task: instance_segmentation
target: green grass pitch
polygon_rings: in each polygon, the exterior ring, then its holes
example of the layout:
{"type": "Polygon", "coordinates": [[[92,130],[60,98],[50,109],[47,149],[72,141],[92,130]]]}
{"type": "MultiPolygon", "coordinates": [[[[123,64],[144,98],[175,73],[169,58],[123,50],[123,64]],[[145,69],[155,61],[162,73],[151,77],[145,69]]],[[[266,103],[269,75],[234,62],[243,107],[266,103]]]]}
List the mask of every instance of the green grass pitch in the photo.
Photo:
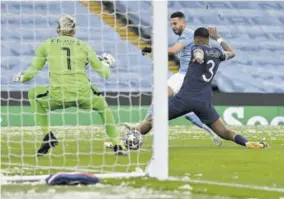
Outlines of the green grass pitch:
{"type": "MultiPolygon", "coordinates": [[[[133,188],[129,192],[133,193],[138,190],[137,194],[141,193],[141,189],[150,190],[151,194],[158,194],[156,198],[166,193],[174,198],[184,198],[188,197],[197,198],[284,198],[284,126],[274,127],[231,127],[251,140],[266,141],[271,147],[266,149],[247,149],[228,141],[224,141],[223,147],[215,147],[209,136],[203,130],[190,126],[169,126],[169,174],[173,180],[161,181],[149,178],[121,179],[105,179],[101,181],[106,187],[53,187],[56,193],[61,194],[73,191],[82,192],[97,192],[109,194],[122,185],[133,188]]],[[[145,138],[143,147],[138,151],[134,151],[127,157],[120,157],[114,156],[112,151],[103,147],[105,137],[103,127],[54,127],[54,131],[59,140],[60,144],[46,156],[37,158],[35,153],[41,143],[42,135],[38,129],[26,127],[22,128],[5,127],[1,129],[1,175],[26,175],[47,174],[62,171],[88,171],[93,173],[126,171],[130,172],[138,168],[144,169],[152,154],[151,145],[151,134],[145,138]]],[[[35,193],[44,194],[50,186],[39,184],[34,185],[28,184],[2,185],[2,197],[7,198],[14,192],[30,193],[31,188],[35,193]]],[[[113,193],[118,197],[118,193],[113,193]]]]}

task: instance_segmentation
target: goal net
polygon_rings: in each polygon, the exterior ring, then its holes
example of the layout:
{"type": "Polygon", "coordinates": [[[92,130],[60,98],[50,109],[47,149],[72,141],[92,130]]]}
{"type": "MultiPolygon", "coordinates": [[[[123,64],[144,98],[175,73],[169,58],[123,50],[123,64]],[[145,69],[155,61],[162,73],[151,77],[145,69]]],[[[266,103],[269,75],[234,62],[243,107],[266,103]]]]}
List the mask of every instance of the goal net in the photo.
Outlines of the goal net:
{"type": "Polygon", "coordinates": [[[108,177],[115,177],[144,176],[147,172],[151,176],[163,178],[167,177],[167,106],[167,68],[163,66],[167,64],[167,34],[157,37],[157,30],[167,32],[167,2],[136,2],[71,1],[2,1],[1,6],[1,24],[2,28],[1,47],[1,172],[7,179],[28,180],[43,180],[47,175],[59,172],[72,172],[84,171],[108,177]],[[146,136],[142,147],[136,151],[131,151],[127,157],[115,156],[113,150],[105,147],[104,142],[110,140],[105,131],[105,126],[98,113],[92,110],[84,110],[73,107],[48,112],[50,129],[58,139],[59,144],[42,157],[37,157],[36,153],[42,142],[44,134],[36,123],[36,117],[29,104],[28,95],[29,89],[38,86],[44,86],[49,84],[49,70],[46,64],[34,79],[24,84],[13,82],[13,76],[20,72],[24,72],[31,63],[36,49],[45,39],[57,36],[56,30],[60,16],[67,14],[74,16],[76,20],[76,37],[88,43],[98,54],[111,53],[116,59],[115,67],[111,69],[111,76],[107,81],[100,77],[89,65],[85,70],[91,83],[98,88],[106,99],[115,117],[118,133],[123,134],[125,130],[123,124],[127,123],[134,124],[145,119],[148,107],[151,103],[152,89],[153,95],[155,116],[160,120],[154,120],[154,129],[159,129],[153,141],[153,135],[146,136]],[[151,46],[152,41],[154,46],[153,58],[141,55],[141,48],[151,46]],[[146,15],[150,20],[140,21],[136,17],[138,15],[146,15]],[[157,16],[152,23],[152,15],[157,16]],[[161,19],[166,23],[157,23],[161,19]],[[152,24],[154,34],[152,35],[152,24]]]}

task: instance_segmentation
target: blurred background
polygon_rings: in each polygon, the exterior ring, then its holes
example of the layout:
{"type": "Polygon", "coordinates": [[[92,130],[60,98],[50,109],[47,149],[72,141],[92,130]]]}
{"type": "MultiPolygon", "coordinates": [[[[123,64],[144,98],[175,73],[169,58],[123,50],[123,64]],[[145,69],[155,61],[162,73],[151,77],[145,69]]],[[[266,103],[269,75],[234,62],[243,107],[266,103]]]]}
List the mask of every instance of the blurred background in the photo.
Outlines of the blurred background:
{"type": "MultiPolygon", "coordinates": [[[[89,68],[86,69],[91,82],[102,90],[111,105],[122,105],[139,106],[151,104],[152,78],[152,58],[141,55],[141,49],[146,46],[151,46],[152,19],[152,1],[83,1],[79,2],[59,1],[41,1],[9,2],[1,1],[1,105],[28,105],[26,96],[28,89],[34,86],[48,84],[48,71],[47,67],[33,80],[25,84],[16,84],[12,82],[13,75],[26,69],[32,61],[36,47],[47,38],[56,36],[57,21],[61,15],[66,14],[75,15],[77,22],[77,37],[89,43],[98,54],[105,52],[112,53],[116,58],[117,62],[110,79],[105,81],[89,68]]],[[[213,89],[215,93],[213,102],[217,105],[236,106],[248,105],[257,106],[276,106],[282,108],[284,103],[284,2],[232,2],[168,1],[168,15],[176,11],[181,11],[185,13],[187,19],[188,27],[194,30],[198,27],[213,25],[217,27],[221,36],[235,49],[237,56],[232,60],[221,64],[214,80],[213,89]]],[[[178,71],[179,65],[179,55],[169,57],[168,67],[170,75],[178,71]]],[[[168,22],[168,44],[173,45],[178,38],[173,33],[168,22]]],[[[274,114],[284,116],[283,110],[278,108],[274,114]]]]}
{"type": "MultiPolygon", "coordinates": [[[[2,27],[1,34],[1,54],[2,60],[1,64],[2,72],[1,78],[2,90],[9,91],[28,90],[32,84],[48,84],[47,68],[33,81],[25,85],[16,85],[11,82],[13,74],[26,69],[31,62],[34,51],[39,43],[50,37],[56,36],[55,31],[59,17],[63,14],[70,14],[75,16],[77,21],[77,37],[89,43],[98,53],[107,52],[113,53],[117,59],[117,67],[110,80],[105,83],[94,73],[89,71],[91,81],[105,91],[124,92],[134,91],[151,92],[152,86],[152,76],[150,75],[152,70],[150,57],[140,55],[140,49],[151,44],[152,18],[152,3],[148,1],[114,1],[92,2],[53,2],[1,2],[1,23],[2,27]]],[[[222,64],[213,84],[217,91],[224,92],[284,93],[284,2],[204,2],[168,1],[169,15],[177,10],[184,12],[187,18],[189,28],[194,29],[200,26],[207,26],[212,25],[217,26],[221,36],[229,42],[236,51],[237,57],[230,61],[222,64]]],[[[178,69],[179,57],[170,57],[169,66],[169,71],[175,73],[178,69]]],[[[168,30],[168,42],[171,46],[176,42],[177,36],[173,34],[169,23],[168,30]]]]}

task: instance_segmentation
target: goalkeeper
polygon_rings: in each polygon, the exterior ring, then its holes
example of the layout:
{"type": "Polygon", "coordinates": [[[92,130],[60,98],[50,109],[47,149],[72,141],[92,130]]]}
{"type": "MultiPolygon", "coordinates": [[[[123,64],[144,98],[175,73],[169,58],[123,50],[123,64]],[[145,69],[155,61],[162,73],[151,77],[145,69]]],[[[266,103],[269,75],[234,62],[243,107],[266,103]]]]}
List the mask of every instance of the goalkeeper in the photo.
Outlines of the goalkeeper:
{"type": "Polygon", "coordinates": [[[43,67],[47,61],[49,69],[49,76],[50,86],[39,86],[30,89],[28,94],[29,100],[36,117],[36,123],[40,126],[45,135],[41,146],[37,153],[40,156],[46,154],[51,147],[55,147],[58,143],[56,138],[49,128],[49,124],[48,111],[52,111],[58,109],[64,109],[70,107],[76,107],[84,109],[90,109],[98,111],[105,125],[106,131],[114,146],[115,153],[119,155],[126,155],[125,147],[119,144],[119,139],[116,130],[114,117],[103,96],[101,96],[99,90],[91,85],[85,73],[85,69],[88,63],[99,75],[105,79],[109,78],[110,74],[110,67],[115,60],[110,54],[104,54],[104,56],[98,58],[95,51],[86,43],[74,37],[76,24],[75,20],[72,16],[66,15],[60,18],[57,29],[58,37],[51,38],[43,42],[36,51],[36,54],[31,64],[28,68],[25,73],[19,73],[12,79],[16,82],[27,82],[34,78],[43,67]]]}

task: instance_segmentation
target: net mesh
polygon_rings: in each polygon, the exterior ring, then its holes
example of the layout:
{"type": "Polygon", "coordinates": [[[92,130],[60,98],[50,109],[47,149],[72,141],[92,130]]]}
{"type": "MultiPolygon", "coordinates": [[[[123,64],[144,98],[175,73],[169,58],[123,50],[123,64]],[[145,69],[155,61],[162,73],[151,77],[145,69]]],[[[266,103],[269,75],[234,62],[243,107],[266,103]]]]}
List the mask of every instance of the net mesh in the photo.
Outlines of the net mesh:
{"type": "MultiPolygon", "coordinates": [[[[105,52],[112,53],[117,60],[117,66],[112,69],[112,74],[109,80],[103,81],[89,66],[86,71],[91,82],[100,89],[108,101],[117,122],[118,132],[122,133],[124,129],[120,125],[124,123],[135,123],[144,119],[150,100],[150,94],[152,90],[152,62],[150,58],[142,55],[139,49],[150,45],[152,21],[152,11],[151,2],[143,1],[82,2],[52,1],[39,2],[35,1],[8,2],[2,1],[1,6],[1,114],[1,173],[13,175],[29,175],[48,174],[58,171],[87,171],[100,173],[121,171],[130,172],[138,168],[144,169],[152,154],[151,147],[151,137],[146,137],[143,147],[140,151],[131,152],[130,156],[121,158],[114,156],[112,150],[106,149],[103,145],[106,140],[105,129],[98,114],[92,111],[70,108],[49,112],[51,128],[59,140],[59,145],[46,156],[39,158],[35,156],[42,140],[43,134],[35,122],[35,116],[29,105],[27,93],[30,88],[40,85],[45,85],[49,83],[47,66],[39,73],[35,79],[25,84],[12,83],[13,75],[19,72],[24,72],[31,62],[35,49],[41,42],[50,37],[56,36],[57,21],[62,14],[69,14],[75,16],[77,23],[76,34],[78,38],[89,43],[98,54],[105,52]]],[[[283,86],[277,78],[281,79],[283,75],[282,70],[278,70],[282,63],[280,59],[275,58],[275,53],[283,50],[280,44],[282,40],[283,30],[279,24],[283,22],[283,3],[275,3],[259,2],[248,4],[242,4],[238,2],[177,2],[169,1],[169,14],[178,10],[182,11],[187,15],[190,28],[198,28],[201,24],[208,26],[213,24],[217,26],[220,33],[238,52],[238,56],[224,67],[220,68],[216,78],[224,76],[223,80],[229,79],[226,84],[218,84],[218,88],[223,91],[248,92],[282,92],[283,86]],[[262,72],[259,76],[255,76],[255,68],[262,72]],[[254,44],[257,48],[243,48],[254,44]],[[263,87],[263,82],[268,82],[267,87],[263,87]]],[[[230,112],[229,117],[225,115],[226,109],[231,107],[219,107],[218,111],[227,124],[238,125],[229,128],[245,136],[250,140],[261,140],[266,141],[271,145],[282,146],[283,134],[283,126],[264,127],[246,126],[251,124],[274,125],[283,124],[283,110],[281,106],[257,107],[240,107],[230,112]],[[264,118],[260,117],[254,118],[258,113],[263,114],[264,118]]],[[[170,150],[179,151],[175,155],[183,159],[190,149],[210,148],[214,147],[208,135],[202,130],[195,127],[181,126],[171,126],[169,134],[170,150]]],[[[169,25],[169,45],[176,43],[176,38],[169,25]]],[[[225,148],[237,147],[233,142],[224,142],[225,148]]],[[[174,168],[172,173],[180,175],[179,169],[174,168]]],[[[196,154],[196,161],[200,153],[190,152],[196,154]]],[[[173,124],[186,124],[179,121],[173,124]]]]}
{"type": "MultiPolygon", "coordinates": [[[[151,139],[146,139],[142,149],[137,151],[132,151],[128,157],[121,157],[115,156],[113,150],[104,147],[104,142],[109,140],[105,132],[105,127],[98,113],[92,110],[85,110],[74,107],[52,111],[48,112],[50,128],[60,143],[43,157],[37,157],[36,153],[42,142],[44,134],[35,121],[35,114],[29,105],[28,92],[34,86],[49,85],[49,69],[46,64],[33,80],[24,84],[13,82],[13,76],[19,72],[25,72],[32,61],[35,51],[39,44],[48,38],[57,36],[56,30],[59,18],[66,14],[74,16],[76,20],[76,37],[88,43],[99,55],[103,53],[111,53],[116,59],[116,63],[112,71],[111,77],[107,80],[102,79],[91,67],[86,67],[86,73],[91,83],[100,90],[107,100],[116,120],[118,133],[122,134],[125,129],[120,125],[126,123],[136,123],[145,117],[152,89],[152,60],[146,56],[142,56],[140,48],[147,46],[149,41],[139,29],[140,23],[133,24],[126,17],[131,13],[117,11],[115,4],[98,1],[89,2],[49,1],[40,2],[36,1],[20,1],[7,2],[3,1],[1,5],[1,11],[2,35],[1,40],[2,58],[1,85],[2,93],[1,100],[2,104],[1,121],[1,152],[2,172],[11,175],[30,175],[49,174],[59,171],[84,171],[100,173],[111,172],[131,172],[140,168],[144,169],[151,156],[151,139]]],[[[61,63],[66,64],[66,51],[65,55],[61,63]]],[[[136,12],[140,12],[140,6],[136,12]]]]}

